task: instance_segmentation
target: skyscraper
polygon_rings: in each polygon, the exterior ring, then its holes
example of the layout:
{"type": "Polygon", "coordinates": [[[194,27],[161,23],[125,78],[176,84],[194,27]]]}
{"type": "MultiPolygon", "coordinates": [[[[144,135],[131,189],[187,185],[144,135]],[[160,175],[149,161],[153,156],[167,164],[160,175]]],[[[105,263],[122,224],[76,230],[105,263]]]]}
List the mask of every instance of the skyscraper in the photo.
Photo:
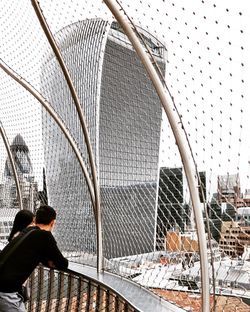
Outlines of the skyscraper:
{"type": "MultiPolygon", "coordinates": [[[[213,194],[213,196],[210,202],[210,203],[207,204],[207,209],[209,220],[210,232],[212,237],[218,242],[219,242],[221,232],[222,216],[222,212],[221,205],[218,201],[217,198],[217,194],[213,194]]],[[[207,230],[207,223],[205,219],[205,227],[207,230]]]]}
{"type": "MultiPolygon", "coordinates": [[[[29,150],[24,140],[20,134],[18,134],[14,139],[10,147],[16,166],[17,174],[20,176],[24,176],[28,178],[32,175],[33,171],[31,163],[29,154],[29,150]]],[[[9,178],[9,177],[13,176],[13,174],[9,159],[7,159],[5,164],[5,168],[4,175],[9,178]]]]}
{"type": "Polygon", "coordinates": [[[206,185],[206,172],[204,171],[200,172],[199,173],[199,195],[200,201],[201,203],[205,203],[207,198],[206,185]]]}
{"type": "MultiPolygon", "coordinates": [[[[12,154],[16,169],[20,186],[23,208],[32,211],[39,205],[38,190],[38,185],[33,174],[32,164],[30,158],[29,149],[21,135],[17,134],[10,146],[10,149],[12,154]]],[[[16,183],[14,177],[12,167],[9,158],[7,158],[5,164],[3,179],[0,185],[0,240],[2,240],[6,243],[12,227],[15,215],[20,210],[20,205],[17,194],[17,190],[16,183]]]]}
{"type": "MultiPolygon", "coordinates": [[[[33,174],[33,171],[28,148],[22,136],[19,133],[14,139],[10,147],[17,173],[20,186],[21,193],[23,205],[23,208],[33,211],[36,205],[37,198],[38,186],[33,174]]],[[[8,157],[5,164],[3,184],[1,186],[0,202],[1,208],[20,208],[17,196],[17,191],[12,168],[8,157]]]]}
{"type": "MultiPolygon", "coordinates": [[[[151,82],[130,43],[117,23],[110,24],[102,19],[93,19],[79,22],[68,26],[56,34],[56,39],[78,93],[87,123],[94,154],[101,191],[101,204],[103,221],[104,255],[108,258],[123,256],[152,251],[155,246],[157,178],[159,145],[162,113],[161,105],[151,82]]],[[[57,228],[64,248],[68,250],[81,250],[95,253],[95,230],[93,213],[86,186],[78,165],[64,138],[56,125],[52,122],[47,113],[43,112],[43,129],[48,195],[51,204],[61,210],[57,228]],[[71,225],[77,230],[77,238],[72,234],[71,225]],[[65,193],[70,195],[65,198],[65,193]]],[[[55,58],[49,51],[45,58],[41,78],[42,92],[60,115],[76,140],[84,158],[87,160],[87,154],[76,113],[69,91],[55,58]]],[[[160,42],[145,31],[140,31],[163,71],[165,67],[164,49],[160,42]]]]}
{"type": "Polygon", "coordinates": [[[159,242],[159,246],[161,245],[160,240],[165,238],[168,230],[179,230],[183,232],[186,225],[188,224],[190,216],[190,210],[189,205],[183,203],[183,168],[171,168],[161,167],[160,170],[159,189],[158,202],[157,225],[157,237],[159,242]]]}

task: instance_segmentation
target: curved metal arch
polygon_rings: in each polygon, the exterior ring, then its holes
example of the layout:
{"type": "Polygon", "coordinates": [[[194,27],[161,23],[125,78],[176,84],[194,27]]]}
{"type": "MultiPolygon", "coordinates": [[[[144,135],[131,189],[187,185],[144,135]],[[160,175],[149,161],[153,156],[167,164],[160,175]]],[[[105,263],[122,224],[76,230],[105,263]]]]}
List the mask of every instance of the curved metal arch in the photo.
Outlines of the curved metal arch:
{"type": "Polygon", "coordinates": [[[13,157],[10,147],[9,141],[4,128],[1,121],[0,122],[0,133],[1,135],[6,149],[10,162],[13,173],[17,191],[18,199],[20,207],[20,210],[23,210],[23,206],[21,190],[18,175],[16,169],[15,163],[13,157]]]}
{"type": "Polygon", "coordinates": [[[100,196],[100,191],[99,184],[97,179],[96,168],[92,148],[88,131],[85,119],[76,90],[73,83],[66,65],[52,33],[51,32],[44,16],[37,0],[30,0],[33,6],[42,28],[48,40],[50,45],[53,50],[61,68],[63,72],[74,102],[78,115],[83,132],[88,153],[90,164],[93,181],[95,197],[95,204],[94,208],[96,216],[97,243],[97,271],[100,272],[103,268],[103,258],[102,235],[102,221],[101,217],[100,196]]]}
{"type": "MultiPolygon", "coordinates": [[[[87,184],[90,193],[91,201],[94,208],[95,206],[95,197],[91,179],[90,178],[86,167],[84,163],[84,161],[79,150],[70,133],[66,127],[61,119],[46,99],[44,99],[42,95],[33,87],[26,81],[9,67],[1,62],[0,64],[0,68],[1,68],[13,79],[17,82],[23,87],[38,100],[54,120],[61,129],[71,146],[79,162],[86,180],[87,184]]],[[[95,209],[94,211],[95,218],[96,218],[95,209]]]]}
{"type": "Polygon", "coordinates": [[[120,24],[130,41],[144,66],[152,82],[167,116],[177,144],[187,179],[188,185],[193,206],[197,230],[200,255],[201,270],[202,288],[202,312],[209,312],[210,308],[209,285],[209,275],[207,257],[207,248],[204,224],[202,214],[199,203],[198,187],[195,180],[190,160],[186,152],[185,144],[180,129],[169,104],[171,100],[159,77],[155,69],[148,56],[144,50],[139,40],[135,34],[129,22],[126,18],[125,14],[122,15],[121,8],[115,0],[103,0],[106,5],[120,24]]]}

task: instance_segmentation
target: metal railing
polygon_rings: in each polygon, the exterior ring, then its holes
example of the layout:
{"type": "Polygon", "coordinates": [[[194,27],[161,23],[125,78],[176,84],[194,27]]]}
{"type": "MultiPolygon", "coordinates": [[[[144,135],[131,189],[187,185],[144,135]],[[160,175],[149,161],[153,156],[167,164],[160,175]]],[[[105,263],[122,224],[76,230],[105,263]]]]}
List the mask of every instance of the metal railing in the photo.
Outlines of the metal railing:
{"type": "Polygon", "coordinates": [[[109,312],[114,311],[119,311],[134,312],[139,311],[134,307],[124,298],[119,294],[107,286],[96,282],[95,280],[72,271],[66,272],[51,270],[40,265],[32,274],[28,282],[30,289],[30,299],[27,303],[27,311],[31,312],[66,311],[88,311],[90,312],[105,311],[109,312]]]}

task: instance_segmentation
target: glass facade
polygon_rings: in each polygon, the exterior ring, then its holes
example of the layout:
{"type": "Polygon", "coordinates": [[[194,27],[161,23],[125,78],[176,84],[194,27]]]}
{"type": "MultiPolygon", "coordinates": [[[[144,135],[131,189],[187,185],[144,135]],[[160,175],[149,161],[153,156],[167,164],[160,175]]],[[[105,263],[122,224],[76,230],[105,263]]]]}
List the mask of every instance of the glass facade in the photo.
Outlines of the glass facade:
{"type": "MultiPolygon", "coordinates": [[[[131,45],[115,23],[111,25],[99,18],[76,23],[65,28],[56,35],[56,39],[77,90],[86,120],[94,153],[101,193],[101,203],[103,222],[104,256],[108,258],[112,258],[153,251],[155,246],[158,159],[162,112],[160,103],[152,84],[131,45]]],[[[43,131],[48,195],[49,203],[59,209],[57,231],[63,248],[72,251],[95,252],[96,247],[94,218],[84,178],[74,156],[65,139],[46,112],[43,112],[43,131]],[[77,231],[73,234],[71,227],[75,224],[77,231]]],[[[88,160],[86,149],[75,109],[65,81],[54,57],[49,52],[45,59],[41,78],[42,92],[60,115],[76,141],[87,164],[88,160]]],[[[160,54],[156,56],[161,68],[165,67],[164,56],[160,54]]],[[[153,36],[150,45],[159,44],[153,36]]]]}

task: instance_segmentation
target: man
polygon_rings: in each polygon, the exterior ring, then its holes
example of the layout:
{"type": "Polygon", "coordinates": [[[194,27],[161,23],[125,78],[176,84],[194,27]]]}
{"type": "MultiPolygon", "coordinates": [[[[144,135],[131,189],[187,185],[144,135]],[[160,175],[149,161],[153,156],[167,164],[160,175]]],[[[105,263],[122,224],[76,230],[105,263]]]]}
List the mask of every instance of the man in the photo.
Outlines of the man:
{"type": "Polygon", "coordinates": [[[64,270],[68,268],[68,261],[61,253],[51,232],[54,226],[56,215],[55,210],[49,206],[42,206],[36,211],[35,226],[30,226],[25,229],[4,248],[0,255],[0,263],[4,256],[10,251],[7,250],[13,250],[6,261],[1,265],[0,272],[0,312],[24,312],[25,308],[22,296],[20,295],[22,286],[29,276],[39,263],[49,267],[64,270]],[[24,235],[29,232],[31,231],[15,249],[15,246],[18,241],[24,235]]]}

